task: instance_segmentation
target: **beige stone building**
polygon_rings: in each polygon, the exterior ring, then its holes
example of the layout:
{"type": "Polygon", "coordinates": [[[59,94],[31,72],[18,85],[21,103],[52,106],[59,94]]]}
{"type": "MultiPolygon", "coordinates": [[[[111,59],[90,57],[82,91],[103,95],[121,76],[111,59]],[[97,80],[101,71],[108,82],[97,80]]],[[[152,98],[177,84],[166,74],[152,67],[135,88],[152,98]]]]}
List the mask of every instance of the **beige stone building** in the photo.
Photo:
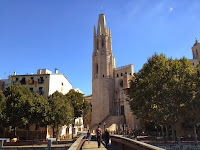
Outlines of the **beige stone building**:
{"type": "Polygon", "coordinates": [[[72,89],[72,85],[69,81],[65,76],[64,74],[60,74],[58,73],[58,69],[55,69],[55,73],[51,73],[53,72],[47,69],[38,69],[37,72],[37,74],[33,74],[17,75],[15,71],[14,73],[15,74],[9,77],[12,79],[12,83],[20,82],[21,84],[26,86],[34,93],[39,93],[46,97],[52,94],[56,91],[60,92],[64,94],[68,93],[69,90],[72,89]]]}
{"type": "Polygon", "coordinates": [[[191,62],[193,66],[197,66],[199,64],[200,58],[200,44],[196,39],[195,43],[192,48],[193,59],[189,59],[191,62]]]}
{"type": "Polygon", "coordinates": [[[92,124],[91,128],[95,128],[99,123],[104,125],[111,130],[118,130],[122,129],[139,129],[139,122],[132,114],[129,106],[127,102],[126,103],[125,89],[129,87],[129,81],[132,77],[134,72],[133,66],[132,64],[116,68],[115,63],[115,59],[113,55],[112,48],[111,31],[110,26],[107,30],[106,20],[104,14],[100,14],[98,20],[97,33],[95,26],[94,29],[93,43],[92,66],[92,124]]]}

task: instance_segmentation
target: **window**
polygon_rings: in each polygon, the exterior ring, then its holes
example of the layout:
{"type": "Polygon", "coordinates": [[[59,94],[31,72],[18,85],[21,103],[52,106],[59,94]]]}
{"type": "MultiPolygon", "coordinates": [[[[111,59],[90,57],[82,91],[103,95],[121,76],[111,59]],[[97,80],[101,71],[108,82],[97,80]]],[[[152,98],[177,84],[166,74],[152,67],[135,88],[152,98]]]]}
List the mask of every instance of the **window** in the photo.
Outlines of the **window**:
{"type": "Polygon", "coordinates": [[[127,74],[127,72],[124,73],[127,74]]]}
{"type": "Polygon", "coordinates": [[[121,80],[119,84],[122,89],[123,87],[123,80],[121,80]]]}
{"type": "Polygon", "coordinates": [[[22,84],[26,84],[26,78],[24,76],[20,82],[22,84]]]}
{"type": "Polygon", "coordinates": [[[96,74],[98,74],[98,63],[96,66],[96,74]]]}
{"type": "Polygon", "coordinates": [[[198,51],[196,49],[196,55],[198,55],[198,51]]]}
{"type": "Polygon", "coordinates": [[[121,115],[124,115],[124,106],[121,106],[121,115]]]}
{"type": "Polygon", "coordinates": [[[104,78],[104,75],[103,76],[104,78]]]}
{"type": "Polygon", "coordinates": [[[131,76],[131,73],[130,74],[131,76]]]}
{"type": "Polygon", "coordinates": [[[33,91],[33,87],[30,87],[29,89],[32,93],[33,91]]]}
{"type": "Polygon", "coordinates": [[[29,84],[34,84],[34,77],[30,77],[29,84]]]}
{"type": "Polygon", "coordinates": [[[194,67],[194,62],[193,65],[194,67]]]}
{"type": "Polygon", "coordinates": [[[123,76],[123,73],[121,73],[121,76],[123,76]]]}
{"type": "Polygon", "coordinates": [[[41,77],[38,79],[38,83],[44,83],[44,79],[45,78],[41,77]]]}
{"type": "Polygon", "coordinates": [[[15,81],[18,82],[19,80],[18,76],[16,79],[15,77],[15,81]]]}
{"type": "Polygon", "coordinates": [[[43,87],[39,87],[39,93],[41,91],[42,92],[43,87]]]}
{"type": "Polygon", "coordinates": [[[119,77],[119,75],[117,73],[117,77],[119,77]]]}
{"type": "Polygon", "coordinates": [[[43,87],[39,87],[38,92],[38,93],[43,94],[43,87]]]}

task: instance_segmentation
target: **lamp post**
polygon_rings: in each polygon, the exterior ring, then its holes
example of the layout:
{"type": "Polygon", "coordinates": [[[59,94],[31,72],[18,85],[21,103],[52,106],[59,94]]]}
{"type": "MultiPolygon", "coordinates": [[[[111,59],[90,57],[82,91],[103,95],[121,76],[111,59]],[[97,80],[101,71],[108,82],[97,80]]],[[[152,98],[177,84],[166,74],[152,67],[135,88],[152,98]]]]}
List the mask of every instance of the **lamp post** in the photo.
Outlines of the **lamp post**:
{"type": "Polygon", "coordinates": [[[103,123],[104,127],[104,135],[105,133],[105,127],[106,123],[105,122],[103,123]]]}

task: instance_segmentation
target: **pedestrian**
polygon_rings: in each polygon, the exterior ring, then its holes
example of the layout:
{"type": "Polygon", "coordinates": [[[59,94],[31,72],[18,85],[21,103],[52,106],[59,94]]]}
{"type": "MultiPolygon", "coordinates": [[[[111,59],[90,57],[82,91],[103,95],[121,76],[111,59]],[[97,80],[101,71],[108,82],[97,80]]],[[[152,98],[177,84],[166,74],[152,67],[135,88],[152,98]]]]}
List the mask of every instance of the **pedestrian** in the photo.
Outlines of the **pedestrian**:
{"type": "Polygon", "coordinates": [[[108,145],[110,137],[109,133],[106,128],[105,133],[105,140],[106,148],[108,148],[108,145]]]}
{"type": "Polygon", "coordinates": [[[98,144],[98,148],[99,148],[101,143],[101,139],[102,131],[99,125],[98,124],[98,128],[96,130],[96,136],[98,144]]]}
{"type": "Polygon", "coordinates": [[[88,130],[87,135],[88,141],[88,145],[91,139],[91,135],[90,130],[88,130]]]}

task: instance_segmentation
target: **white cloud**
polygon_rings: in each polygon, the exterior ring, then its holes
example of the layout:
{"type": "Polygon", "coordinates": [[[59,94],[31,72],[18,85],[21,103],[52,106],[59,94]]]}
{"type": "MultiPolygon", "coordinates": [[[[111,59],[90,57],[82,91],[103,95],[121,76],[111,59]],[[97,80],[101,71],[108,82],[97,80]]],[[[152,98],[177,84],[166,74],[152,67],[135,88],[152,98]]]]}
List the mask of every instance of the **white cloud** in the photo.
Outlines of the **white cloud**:
{"type": "Polygon", "coordinates": [[[172,12],[174,8],[170,7],[172,8],[169,8],[169,12],[172,12]]]}

